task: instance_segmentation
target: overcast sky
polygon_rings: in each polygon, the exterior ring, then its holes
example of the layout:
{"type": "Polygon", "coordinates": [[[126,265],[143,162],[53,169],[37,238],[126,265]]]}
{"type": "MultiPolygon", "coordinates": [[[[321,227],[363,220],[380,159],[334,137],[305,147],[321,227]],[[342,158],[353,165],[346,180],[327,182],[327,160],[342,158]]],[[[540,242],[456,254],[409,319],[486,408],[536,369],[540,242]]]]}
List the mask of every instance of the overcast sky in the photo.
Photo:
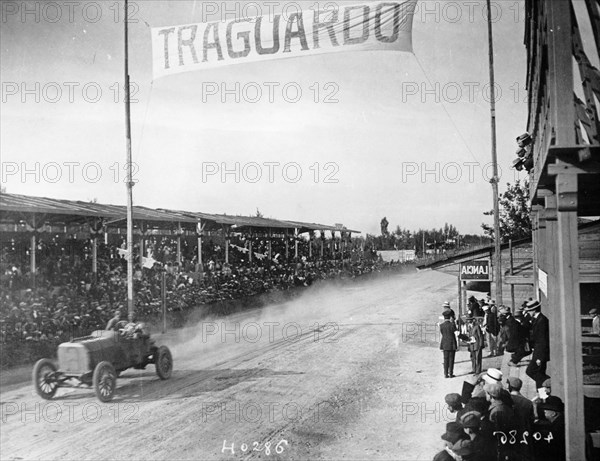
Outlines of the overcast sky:
{"type": "MultiPolygon", "coordinates": [[[[391,227],[440,227],[449,221],[463,233],[481,233],[482,212],[492,207],[491,170],[489,91],[481,91],[489,81],[487,32],[483,1],[419,1],[413,28],[414,54],[387,51],[343,53],[244,64],[165,77],[152,82],[151,27],[219,20],[227,4],[229,20],[249,2],[138,1],[133,3],[130,30],[130,74],[135,86],[132,107],[133,158],[136,165],[134,203],[147,206],[233,214],[254,214],[257,208],[267,217],[343,225],[363,232],[378,233],[380,220],[386,215],[391,227]],[[239,163],[239,183],[234,174],[220,175],[223,166],[233,171],[239,163]],[[263,177],[256,181],[258,163],[263,177]],[[223,95],[223,85],[234,93],[223,95]],[[299,87],[303,95],[293,102],[299,87]]],[[[114,17],[121,2],[79,2],[70,7],[60,0],[50,7],[47,2],[2,2],[1,45],[2,110],[0,142],[4,185],[7,192],[119,204],[126,204],[124,180],[125,144],[123,90],[123,24],[114,17]],[[24,167],[34,172],[23,177],[24,167]],[[33,12],[23,17],[25,6],[33,12]]],[[[494,2],[494,34],[496,79],[501,92],[497,103],[498,154],[503,186],[519,177],[510,167],[516,151],[515,138],[526,130],[524,19],[523,1],[494,2]]],[[[294,2],[280,2],[273,9],[294,12],[294,2]]],[[[307,8],[316,2],[295,2],[307,8]]],[[[270,9],[259,2],[265,15],[270,9]]]]}

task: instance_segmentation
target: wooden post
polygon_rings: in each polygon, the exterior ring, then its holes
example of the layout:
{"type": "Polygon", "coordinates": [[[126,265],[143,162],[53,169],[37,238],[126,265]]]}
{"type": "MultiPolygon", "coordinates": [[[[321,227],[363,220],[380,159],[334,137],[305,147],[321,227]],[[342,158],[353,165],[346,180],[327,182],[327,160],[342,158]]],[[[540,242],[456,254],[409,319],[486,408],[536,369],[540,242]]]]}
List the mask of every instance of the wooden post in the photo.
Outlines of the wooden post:
{"type": "Polygon", "coordinates": [[[92,271],[94,278],[97,276],[97,235],[94,235],[92,239],[92,271]]]}
{"type": "Polygon", "coordinates": [[[463,280],[462,285],[462,309],[459,314],[459,316],[466,314],[468,305],[467,302],[467,282],[463,280]]]}
{"type": "Polygon", "coordinates": [[[198,254],[198,268],[199,266],[198,272],[203,272],[203,268],[202,249],[202,230],[199,231],[197,241],[198,241],[197,245],[198,249],[197,248],[198,254]]]}
{"type": "Polygon", "coordinates": [[[462,282],[459,275],[457,278],[458,282],[458,306],[459,318],[461,314],[462,316],[462,282]]]}
{"type": "Polygon", "coordinates": [[[162,332],[164,334],[167,328],[167,313],[166,290],[166,274],[164,269],[161,274],[162,275],[161,280],[161,299],[163,319],[162,332]]]}
{"type": "Polygon", "coordinates": [[[225,239],[225,263],[229,264],[229,235],[227,232],[225,239]]]}
{"type": "Polygon", "coordinates": [[[313,243],[314,232],[313,231],[309,231],[309,242],[308,240],[309,246],[309,257],[312,261],[313,251],[313,247],[312,249],[313,243]]]}
{"type": "Polygon", "coordinates": [[[289,257],[289,244],[288,235],[288,231],[289,230],[285,229],[285,246],[286,262],[288,261],[289,257]]]}
{"type": "Polygon", "coordinates": [[[253,258],[252,251],[253,253],[252,237],[250,237],[249,242],[249,263],[252,264],[253,258]]]}
{"type": "Polygon", "coordinates": [[[543,240],[541,255],[542,271],[547,274],[547,292],[545,293],[540,289],[541,293],[537,293],[542,304],[542,312],[549,318],[550,350],[549,375],[553,377],[553,392],[560,397],[564,386],[564,378],[561,363],[562,351],[559,342],[551,338],[560,338],[562,326],[560,324],[560,309],[556,301],[559,289],[557,285],[558,281],[555,249],[558,237],[556,215],[556,195],[545,195],[545,207],[541,215],[543,240]]]}
{"type": "Polygon", "coordinates": [[[324,257],[324,232],[322,229],[320,232],[320,256],[322,260],[324,257]]]}
{"type": "Polygon", "coordinates": [[[139,251],[140,249],[139,258],[139,264],[141,268],[143,267],[144,249],[144,233],[142,228],[140,226],[141,236],[140,234],[139,251]]]}
{"type": "Polygon", "coordinates": [[[178,223],[177,232],[177,261],[181,268],[182,259],[181,250],[181,238],[182,232],[181,223],[178,223]]]}
{"type": "MultiPolygon", "coordinates": [[[[510,275],[514,275],[514,265],[513,252],[512,239],[509,239],[509,245],[510,271],[510,275]]],[[[513,313],[514,313],[515,307],[515,293],[514,284],[512,283],[510,284],[511,298],[511,308],[513,313]]]]}
{"type": "Polygon", "coordinates": [[[297,227],[294,231],[294,246],[295,258],[297,261],[298,257],[298,230],[297,227]]]}
{"type": "Polygon", "coordinates": [[[269,232],[268,249],[268,253],[269,261],[272,262],[272,230],[273,229],[269,228],[269,232]]]}
{"type": "Polygon", "coordinates": [[[539,241],[540,237],[539,222],[539,206],[533,206],[531,215],[532,229],[532,246],[533,268],[533,273],[534,291],[537,297],[539,290],[539,281],[538,276],[539,264],[539,260],[538,256],[539,252],[539,241]]]}
{"type": "MultiPolygon", "coordinates": [[[[557,244],[549,249],[556,257],[557,266],[556,287],[549,302],[555,305],[559,315],[557,320],[559,335],[551,337],[551,342],[559,342],[559,354],[557,366],[564,381],[566,460],[582,460],[586,458],[583,398],[583,384],[580,303],[578,230],[577,215],[578,205],[577,201],[578,187],[577,174],[566,174],[558,174],[555,179],[557,208],[557,244]]],[[[556,1],[548,1],[543,3],[548,12],[548,49],[547,93],[550,100],[550,125],[554,131],[556,147],[572,147],[577,143],[574,126],[577,120],[574,101],[573,49],[571,12],[572,2],[556,1]]]]}
{"type": "Polygon", "coordinates": [[[583,366],[581,333],[581,306],[579,274],[579,255],[577,209],[577,174],[565,174],[556,176],[557,202],[557,228],[558,232],[557,261],[558,271],[557,282],[558,290],[557,309],[561,315],[556,319],[561,323],[560,334],[560,342],[562,374],[564,378],[565,427],[567,459],[585,459],[585,439],[583,385],[583,366]]]}
{"type": "Polygon", "coordinates": [[[331,244],[332,258],[335,262],[336,257],[335,244],[335,239],[336,239],[335,235],[335,231],[331,231],[331,244]]]}
{"type": "Polygon", "coordinates": [[[31,234],[30,246],[31,250],[30,251],[30,269],[32,280],[32,284],[34,289],[36,286],[36,250],[37,244],[36,239],[36,235],[35,231],[31,234]]]}

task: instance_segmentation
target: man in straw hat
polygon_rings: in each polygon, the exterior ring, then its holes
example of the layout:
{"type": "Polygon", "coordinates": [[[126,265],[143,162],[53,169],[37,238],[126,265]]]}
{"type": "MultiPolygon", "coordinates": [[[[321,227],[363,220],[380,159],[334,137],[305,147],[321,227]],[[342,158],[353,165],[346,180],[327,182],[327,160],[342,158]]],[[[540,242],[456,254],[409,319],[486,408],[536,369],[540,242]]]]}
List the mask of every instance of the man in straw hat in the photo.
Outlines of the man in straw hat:
{"type": "Polygon", "coordinates": [[[447,301],[445,301],[442,306],[443,311],[442,314],[443,314],[449,311],[451,320],[454,322],[456,321],[456,317],[455,312],[451,307],[450,303],[447,301]]]}
{"type": "Polygon", "coordinates": [[[441,340],[440,343],[440,349],[443,353],[444,372],[445,378],[450,378],[454,377],[453,371],[456,351],[457,349],[457,343],[455,333],[457,330],[455,323],[451,318],[451,314],[447,309],[443,313],[444,320],[440,325],[441,340]]]}
{"type": "Polygon", "coordinates": [[[549,338],[549,322],[547,317],[541,313],[541,306],[540,302],[536,300],[528,301],[524,311],[532,317],[530,344],[533,351],[532,359],[526,370],[526,374],[536,382],[536,388],[540,388],[549,377],[546,373],[547,363],[550,359],[549,338]]]}

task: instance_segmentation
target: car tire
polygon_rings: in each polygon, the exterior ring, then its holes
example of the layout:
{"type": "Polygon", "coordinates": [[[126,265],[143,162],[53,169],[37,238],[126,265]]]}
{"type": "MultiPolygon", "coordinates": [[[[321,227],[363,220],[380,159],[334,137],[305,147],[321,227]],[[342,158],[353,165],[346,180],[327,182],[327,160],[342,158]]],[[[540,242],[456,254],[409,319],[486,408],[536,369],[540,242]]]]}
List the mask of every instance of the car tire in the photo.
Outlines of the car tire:
{"type": "Polygon", "coordinates": [[[50,359],[44,358],[37,361],[33,367],[32,378],[36,393],[41,397],[48,400],[54,396],[59,386],[55,375],[57,371],[56,365],[50,359]]]}
{"type": "Polygon", "coordinates": [[[92,381],[96,396],[100,401],[105,402],[112,400],[116,388],[117,374],[113,365],[107,361],[102,361],[94,369],[92,381]]]}
{"type": "Polygon", "coordinates": [[[155,361],[156,372],[160,379],[165,380],[170,378],[172,373],[173,367],[173,361],[171,353],[167,346],[161,346],[157,349],[155,361]]]}

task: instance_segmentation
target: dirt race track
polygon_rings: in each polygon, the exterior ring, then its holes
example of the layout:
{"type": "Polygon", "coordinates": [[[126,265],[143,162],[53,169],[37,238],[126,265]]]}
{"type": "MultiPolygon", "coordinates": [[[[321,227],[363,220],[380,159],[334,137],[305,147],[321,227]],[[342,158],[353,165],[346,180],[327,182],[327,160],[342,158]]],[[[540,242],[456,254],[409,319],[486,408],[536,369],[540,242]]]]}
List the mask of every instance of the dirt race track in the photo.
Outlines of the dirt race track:
{"type": "MultiPolygon", "coordinates": [[[[106,404],[97,401],[92,390],[60,389],[54,399],[46,402],[36,395],[30,382],[3,387],[0,393],[1,417],[0,459],[128,460],[257,459],[364,459],[427,460],[441,448],[440,437],[444,427],[443,397],[446,392],[460,392],[461,379],[443,380],[436,323],[442,301],[455,299],[456,278],[433,272],[410,273],[339,286],[310,288],[301,297],[287,303],[213,320],[156,338],[159,343],[169,345],[174,355],[174,371],[171,380],[159,381],[152,364],[144,370],[126,370],[119,379],[114,400],[106,404]]],[[[471,365],[458,363],[455,373],[462,374],[471,365]]]]}

